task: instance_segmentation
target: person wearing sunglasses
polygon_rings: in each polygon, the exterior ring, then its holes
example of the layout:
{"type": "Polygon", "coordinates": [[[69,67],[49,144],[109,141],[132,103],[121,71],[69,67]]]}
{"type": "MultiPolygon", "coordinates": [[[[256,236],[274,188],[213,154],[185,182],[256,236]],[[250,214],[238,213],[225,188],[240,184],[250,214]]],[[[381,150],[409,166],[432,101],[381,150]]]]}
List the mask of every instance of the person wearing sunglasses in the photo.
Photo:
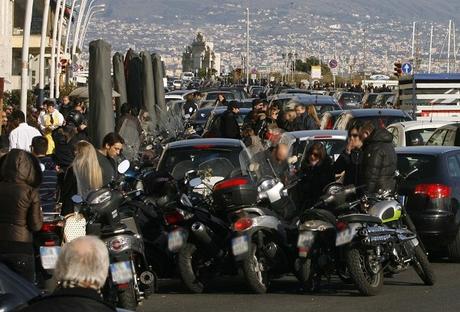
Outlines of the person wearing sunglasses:
{"type": "Polygon", "coordinates": [[[300,182],[298,186],[298,196],[299,200],[298,207],[301,208],[301,207],[305,208],[309,207],[318,201],[320,196],[323,194],[323,189],[329,184],[335,180],[332,161],[328,155],[324,146],[321,142],[315,142],[308,148],[306,156],[300,168],[300,182]]]}
{"type": "Polygon", "coordinates": [[[359,176],[360,178],[360,171],[362,160],[362,147],[363,143],[359,136],[359,130],[362,124],[361,122],[356,120],[351,122],[351,125],[348,130],[348,138],[347,145],[345,149],[340,155],[337,159],[334,164],[334,173],[337,175],[342,175],[341,179],[344,185],[351,185],[360,186],[359,176]]]}

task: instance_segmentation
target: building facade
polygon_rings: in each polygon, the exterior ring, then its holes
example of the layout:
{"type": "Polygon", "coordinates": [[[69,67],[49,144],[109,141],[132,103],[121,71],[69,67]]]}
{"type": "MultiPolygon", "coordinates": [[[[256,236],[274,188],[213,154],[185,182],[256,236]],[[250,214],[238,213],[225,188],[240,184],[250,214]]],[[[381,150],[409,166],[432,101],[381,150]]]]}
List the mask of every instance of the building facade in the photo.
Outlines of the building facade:
{"type": "Polygon", "coordinates": [[[192,72],[196,75],[204,69],[208,73],[212,73],[220,75],[220,54],[214,53],[214,46],[212,42],[208,42],[201,33],[198,33],[191,45],[186,47],[184,52],[182,56],[182,72],[192,72]]]}

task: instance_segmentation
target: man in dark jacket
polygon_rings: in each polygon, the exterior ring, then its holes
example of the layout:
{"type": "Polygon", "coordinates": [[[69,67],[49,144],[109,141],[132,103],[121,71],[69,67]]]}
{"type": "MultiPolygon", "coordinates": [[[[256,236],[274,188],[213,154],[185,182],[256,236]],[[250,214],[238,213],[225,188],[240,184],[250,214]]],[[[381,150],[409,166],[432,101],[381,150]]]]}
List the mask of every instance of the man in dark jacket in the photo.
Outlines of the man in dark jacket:
{"type": "Polygon", "coordinates": [[[377,130],[371,121],[364,123],[359,132],[361,140],[363,141],[363,154],[361,176],[361,182],[366,185],[368,193],[375,193],[381,190],[385,191],[390,190],[394,191],[395,187],[395,181],[394,174],[397,168],[397,156],[392,142],[393,138],[392,134],[384,128],[377,128],[377,130]]]}
{"type": "Polygon", "coordinates": [[[237,120],[237,116],[239,112],[238,101],[230,101],[227,107],[227,109],[223,114],[221,124],[221,137],[226,138],[239,139],[241,138],[240,129],[237,120]]]}
{"type": "Polygon", "coordinates": [[[94,236],[84,236],[76,239],[64,245],[57,261],[54,277],[56,278],[58,285],[56,289],[50,296],[40,297],[29,302],[29,306],[20,311],[47,312],[56,312],[61,311],[74,312],[112,312],[117,310],[113,307],[103,301],[100,291],[104,284],[107,277],[109,266],[109,258],[107,249],[104,243],[94,236]]]}

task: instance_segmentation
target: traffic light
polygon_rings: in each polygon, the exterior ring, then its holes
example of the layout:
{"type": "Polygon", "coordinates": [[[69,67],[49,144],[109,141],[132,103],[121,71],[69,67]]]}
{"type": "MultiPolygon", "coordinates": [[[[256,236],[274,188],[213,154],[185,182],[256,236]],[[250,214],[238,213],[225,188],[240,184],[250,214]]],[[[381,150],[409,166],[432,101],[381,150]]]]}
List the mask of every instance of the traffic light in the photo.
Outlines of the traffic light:
{"type": "Polygon", "coordinates": [[[402,65],[400,61],[396,61],[394,64],[395,68],[394,66],[394,75],[398,77],[401,77],[402,75],[402,65]]]}

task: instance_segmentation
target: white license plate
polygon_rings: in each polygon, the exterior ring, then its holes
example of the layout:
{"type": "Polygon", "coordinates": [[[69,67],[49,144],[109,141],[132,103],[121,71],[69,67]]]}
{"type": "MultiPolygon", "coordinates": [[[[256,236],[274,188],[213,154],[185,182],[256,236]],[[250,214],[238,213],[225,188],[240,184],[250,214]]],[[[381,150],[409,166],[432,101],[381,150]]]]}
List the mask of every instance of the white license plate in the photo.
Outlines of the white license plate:
{"type": "Polygon", "coordinates": [[[314,233],[309,231],[304,231],[306,232],[300,232],[299,235],[298,242],[297,246],[300,248],[309,248],[312,246],[314,239],[314,233]]]}
{"type": "Polygon", "coordinates": [[[57,259],[61,251],[61,247],[59,246],[54,246],[50,247],[44,246],[40,246],[40,255],[42,267],[46,270],[50,270],[55,268],[57,259]]]}
{"type": "Polygon", "coordinates": [[[232,241],[232,249],[234,256],[240,256],[246,254],[249,250],[249,246],[248,237],[245,235],[234,238],[232,241]]]}
{"type": "Polygon", "coordinates": [[[113,282],[116,284],[125,284],[131,281],[133,277],[132,274],[131,266],[131,262],[129,261],[124,261],[122,262],[118,262],[110,264],[110,270],[113,282]]]}
{"type": "Polygon", "coordinates": [[[182,230],[178,229],[173,231],[168,234],[168,249],[172,252],[176,252],[182,248],[186,241],[186,233],[182,230]]]}
{"type": "Polygon", "coordinates": [[[351,242],[356,234],[356,229],[358,226],[357,224],[353,224],[343,231],[337,233],[336,240],[336,246],[339,246],[347,244],[351,242]]]}

